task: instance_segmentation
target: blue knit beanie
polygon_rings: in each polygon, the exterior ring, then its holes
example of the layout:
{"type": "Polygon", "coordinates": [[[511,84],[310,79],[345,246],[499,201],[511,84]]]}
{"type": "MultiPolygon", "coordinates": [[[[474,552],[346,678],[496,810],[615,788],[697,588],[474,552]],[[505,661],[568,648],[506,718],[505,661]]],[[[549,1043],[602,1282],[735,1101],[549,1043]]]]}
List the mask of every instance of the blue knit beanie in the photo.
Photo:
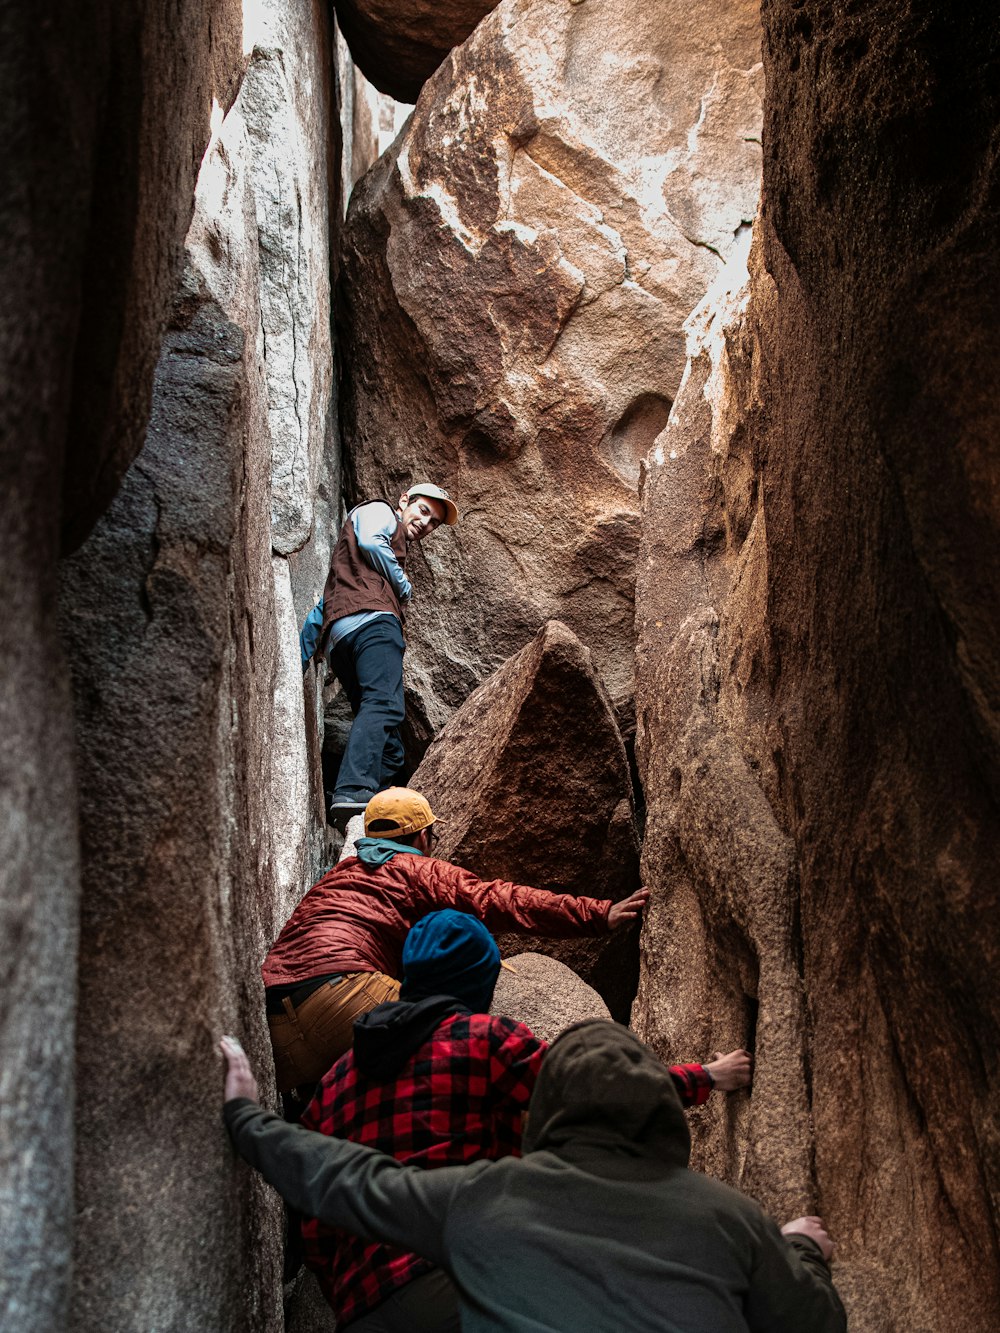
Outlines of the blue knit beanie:
{"type": "Polygon", "coordinates": [[[500,968],[500,951],[488,929],[476,918],[467,913],[447,909],[433,912],[419,920],[407,934],[402,954],[403,972],[400,1000],[411,1001],[442,994],[455,997],[476,1013],[488,1013],[500,968]]]}

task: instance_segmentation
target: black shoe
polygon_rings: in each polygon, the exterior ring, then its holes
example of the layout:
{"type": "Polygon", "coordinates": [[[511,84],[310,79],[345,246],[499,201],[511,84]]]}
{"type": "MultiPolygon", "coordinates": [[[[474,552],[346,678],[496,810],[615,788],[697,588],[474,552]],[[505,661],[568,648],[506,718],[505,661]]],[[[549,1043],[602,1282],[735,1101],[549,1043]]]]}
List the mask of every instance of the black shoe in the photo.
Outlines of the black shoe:
{"type": "Polygon", "coordinates": [[[332,824],[342,832],[346,829],[346,825],[351,818],[363,813],[371,797],[338,797],[334,795],[330,802],[328,810],[328,822],[332,824]]]}

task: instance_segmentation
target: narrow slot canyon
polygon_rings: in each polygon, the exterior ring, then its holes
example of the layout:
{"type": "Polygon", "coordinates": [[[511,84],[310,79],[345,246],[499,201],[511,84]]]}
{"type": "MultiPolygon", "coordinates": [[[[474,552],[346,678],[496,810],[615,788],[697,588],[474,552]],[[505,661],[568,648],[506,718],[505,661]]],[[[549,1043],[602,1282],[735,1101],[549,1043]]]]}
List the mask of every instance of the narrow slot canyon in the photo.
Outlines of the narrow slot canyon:
{"type": "Polygon", "coordinates": [[[649,888],[642,925],[597,939],[498,934],[505,960],[493,1006],[550,1040],[577,1018],[611,1015],[672,1065],[743,1047],[753,1054],[753,1086],[690,1111],[693,1167],[747,1193],[778,1221],[819,1213],[837,1244],[831,1270],[853,1333],[977,1333],[1000,1327],[1000,628],[1000,346],[1000,21],[995,4],[916,0],[735,0],[702,5],[601,0],[89,0],[40,8],[11,0],[0,45],[3,124],[2,588],[0,724],[0,1326],[23,1333],[331,1333],[334,1318],[308,1274],[285,1282],[282,1200],[235,1156],[222,1122],[221,1034],[242,1040],[268,1107],[279,1107],[260,966],[285,921],[344,849],[328,809],[352,714],[333,670],[302,662],[298,632],[320,599],[346,512],[427,479],[446,489],[461,514],[409,553],[402,780],[426,796],[443,823],[435,854],[483,877],[618,902],[649,888]]]}

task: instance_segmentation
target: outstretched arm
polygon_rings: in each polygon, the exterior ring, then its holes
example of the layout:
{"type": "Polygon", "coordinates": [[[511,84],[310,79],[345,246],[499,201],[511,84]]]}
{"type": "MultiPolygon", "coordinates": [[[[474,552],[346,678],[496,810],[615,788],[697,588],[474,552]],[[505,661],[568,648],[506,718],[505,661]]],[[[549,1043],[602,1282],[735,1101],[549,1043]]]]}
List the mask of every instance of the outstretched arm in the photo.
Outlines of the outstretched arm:
{"type": "Polygon", "coordinates": [[[230,1037],[219,1043],[227,1062],[224,1119],[237,1151],[298,1211],[365,1238],[387,1242],[416,1253],[439,1265],[446,1263],[443,1242],[444,1226],[452,1194],[469,1168],[442,1168],[430,1172],[408,1167],[375,1150],[306,1130],[262,1109],[256,1102],[256,1085],[244,1052],[230,1037]]]}
{"type": "Polygon", "coordinates": [[[517,933],[535,933],[552,938],[566,938],[578,935],[599,935],[632,923],[641,912],[648,898],[648,890],[641,889],[619,903],[578,895],[559,893],[500,880],[483,881],[467,870],[443,861],[431,861],[424,885],[430,907],[449,907],[475,914],[492,931],[511,931],[517,933]]]}

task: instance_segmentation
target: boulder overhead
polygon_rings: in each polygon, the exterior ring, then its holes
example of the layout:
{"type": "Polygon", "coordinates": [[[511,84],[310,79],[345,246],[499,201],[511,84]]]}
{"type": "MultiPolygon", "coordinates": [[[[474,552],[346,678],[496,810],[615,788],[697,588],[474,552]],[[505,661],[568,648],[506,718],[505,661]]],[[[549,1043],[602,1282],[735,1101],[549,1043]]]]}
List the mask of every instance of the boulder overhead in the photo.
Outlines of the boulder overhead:
{"type": "Polygon", "coordinates": [[[423,85],[452,49],[466,39],[480,20],[496,6],[498,0],[335,0],[337,20],[355,62],[370,83],[396,100],[406,103],[415,103],[423,85]]]}
{"type": "MultiPolygon", "coordinates": [[[[443,824],[436,854],[465,866],[484,879],[500,878],[556,891],[618,900],[637,888],[638,855],[627,757],[610,703],[585,648],[567,627],[553,620],[469,698],[427,752],[410,785],[426,795],[443,824]]],[[[501,936],[501,950],[506,953],[531,947],[564,961],[600,992],[616,1017],[627,1015],[634,985],[636,962],[633,932],[622,936],[546,941],[524,936],[501,936]]]]}
{"type": "Polygon", "coordinates": [[[758,8],[751,2],[703,8],[686,4],[541,4],[504,0],[429,81],[405,130],[355,190],[348,217],[339,305],[344,361],[343,425],[351,497],[395,496],[412,477],[432,476],[455,495],[463,516],[459,527],[426,543],[412,563],[418,601],[408,629],[408,660],[421,679],[425,734],[434,734],[466,696],[549,618],[560,618],[588,645],[622,720],[630,716],[633,669],[633,599],[640,463],[666,420],[684,365],[682,325],[756,207],[759,176],[760,69],[758,8]]]}

